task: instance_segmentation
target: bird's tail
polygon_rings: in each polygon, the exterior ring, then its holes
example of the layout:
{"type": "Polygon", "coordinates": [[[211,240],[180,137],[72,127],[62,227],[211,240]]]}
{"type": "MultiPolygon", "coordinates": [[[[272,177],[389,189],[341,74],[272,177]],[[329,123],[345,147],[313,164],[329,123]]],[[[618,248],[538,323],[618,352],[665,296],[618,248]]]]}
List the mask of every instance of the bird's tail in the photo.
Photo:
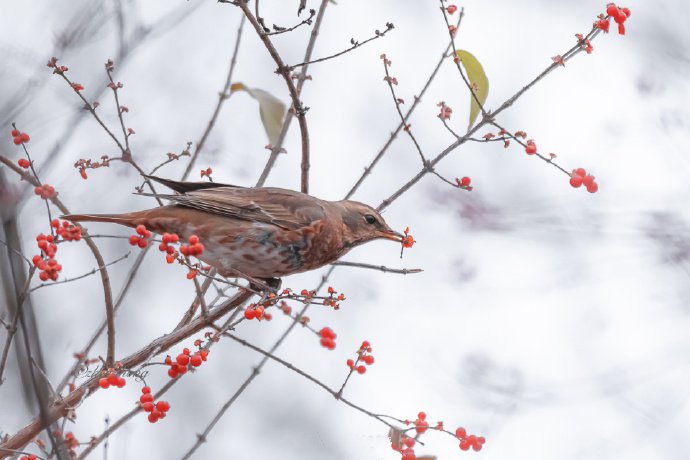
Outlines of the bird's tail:
{"type": "Polygon", "coordinates": [[[142,220],[131,214],[71,214],[62,216],[63,219],[73,222],[101,222],[114,223],[130,227],[136,227],[142,220]]]}

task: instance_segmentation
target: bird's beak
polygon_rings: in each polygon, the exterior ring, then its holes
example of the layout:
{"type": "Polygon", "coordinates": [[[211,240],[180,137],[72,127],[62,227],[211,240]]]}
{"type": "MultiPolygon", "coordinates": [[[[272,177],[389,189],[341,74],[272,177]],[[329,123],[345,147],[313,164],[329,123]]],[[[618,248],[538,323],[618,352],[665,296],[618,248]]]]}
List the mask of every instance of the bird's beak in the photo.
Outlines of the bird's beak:
{"type": "Polygon", "coordinates": [[[381,231],[380,230],[379,235],[382,239],[383,238],[398,242],[402,242],[404,238],[404,237],[401,233],[388,229],[390,230],[381,231]]]}

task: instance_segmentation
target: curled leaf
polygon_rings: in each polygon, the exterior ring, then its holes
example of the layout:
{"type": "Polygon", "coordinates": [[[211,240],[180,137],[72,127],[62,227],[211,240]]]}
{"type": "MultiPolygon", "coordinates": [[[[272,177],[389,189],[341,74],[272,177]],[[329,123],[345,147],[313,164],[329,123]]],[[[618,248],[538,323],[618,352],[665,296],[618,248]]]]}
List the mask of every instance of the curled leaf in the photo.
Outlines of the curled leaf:
{"type": "Polygon", "coordinates": [[[489,90],[489,81],[480,62],[470,52],[463,50],[458,50],[457,55],[465,70],[477,100],[473,97],[471,98],[470,111],[468,130],[472,127],[480,111],[478,100],[483,106],[487,98],[489,90]]]}
{"type": "Polygon", "coordinates": [[[242,83],[233,83],[230,87],[231,94],[237,91],[245,91],[253,98],[258,101],[261,120],[268,137],[269,141],[272,145],[276,144],[282,129],[286,108],[283,102],[268,92],[264,90],[256,88],[250,88],[242,83]]]}

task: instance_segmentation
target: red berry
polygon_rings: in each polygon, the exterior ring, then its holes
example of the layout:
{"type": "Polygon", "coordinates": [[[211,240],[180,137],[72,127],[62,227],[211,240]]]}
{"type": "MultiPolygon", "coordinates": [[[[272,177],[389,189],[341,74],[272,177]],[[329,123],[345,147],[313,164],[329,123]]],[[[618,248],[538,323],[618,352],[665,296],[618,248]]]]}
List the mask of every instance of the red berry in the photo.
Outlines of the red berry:
{"type": "Polygon", "coordinates": [[[142,393],[147,394],[147,393],[151,393],[151,391],[150,387],[146,386],[142,388],[142,393]]]}
{"type": "Polygon", "coordinates": [[[460,443],[459,446],[461,450],[465,451],[469,450],[470,446],[470,444],[468,440],[467,439],[463,439],[460,443]]]}
{"type": "Polygon", "coordinates": [[[470,185],[471,181],[471,178],[467,177],[463,177],[460,181],[460,183],[461,185],[466,187],[470,185]]]}
{"type": "Polygon", "coordinates": [[[201,365],[202,363],[202,359],[200,355],[196,355],[192,356],[190,361],[191,361],[192,366],[197,367],[201,365]]]}
{"type": "Polygon", "coordinates": [[[618,26],[618,33],[621,35],[625,35],[625,27],[623,23],[619,23],[618,26]]]}
{"type": "Polygon", "coordinates": [[[142,248],[146,248],[148,245],[148,240],[141,238],[137,240],[137,243],[138,247],[144,249],[142,248]]]}
{"type": "Polygon", "coordinates": [[[158,421],[159,417],[158,412],[153,412],[149,414],[148,418],[149,422],[154,423],[158,421]]]}
{"type": "Polygon", "coordinates": [[[177,363],[182,366],[187,366],[190,360],[189,356],[188,355],[183,353],[184,354],[179,354],[176,359],[177,363]]]}
{"type": "Polygon", "coordinates": [[[143,404],[147,402],[153,402],[153,397],[150,393],[146,393],[141,395],[139,401],[143,404]]]}
{"type": "Polygon", "coordinates": [[[368,365],[370,365],[374,363],[374,357],[370,355],[367,355],[362,358],[362,360],[368,365]]]}
{"type": "Polygon", "coordinates": [[[452,15],[456,10],[457,12],[457,6],[455,5],[450,5],[446,8],[448,13],[448,14],[452,15]]]}
{"type": "Polygon", "coordinates": [[[596,27],[607,33],[609,32],[610,23],[608,19],[601,19],[596,22],[596,27]]]}
{"type": "Polygon", "coordinates": [[[598,188],[598,186],[596,182],[593,182],[592,184],[586,187],[587,191],[591,193],[593,193],[597,192],[598,188]]]}
{"type": "Polygon", "coordinates": [[[143,224],[139,224],[138,226],[137,224],[136,230],[135,228],[136,233],[143,236],[146,232],[146,228],[143,224]]]}
{"type": "Polygon", "coordinates": [[[527,154],[531,155],[536,153],[537,151],[537,147],[534,141],[530,140],[529,140],[526,145],[525,150],[527,154]]]}
{"type": "Polygon", "coordinates": [[[154,404],[151,402],[147,402],[142,404],[142,407],[145,412],[152,412],[154,408],[154,404]]]}
{"type": "Polygon", "coordinates": [[[591,185],[594,181],[594,176],[590,175],[588,175],[584,177],[582,183],[587,187],[591,185]]]}
{"type": "Polygon", "coordinates": [[[170,378],[176,378],[178,375],[177,369],[176,367],[172,367],[168,370],[168,374],[170,378]]]}
{"type": "Polygon", "coordinates": [[[607,6],[606,12],[608,16],[613,16],[615,17],[618,13],[618,7],[613,3],[609,3],[607,6]]]}
{"type": "Polygon", "coordinates": [[[139,238],[135,235],[131,235],[129,238],[129,244],[133,246],[138,245],[139,238]]]}
{"type": "Polygon", "coordinates": [[[28,142],[30,139],[29,135],[25,133],[21,133],[19,137],[20,137],[22,143],[28,142]]]}
{"type": "Polygon", "coordinates": [[[23,142],[22,141],[20,137],[14,137],[13,142],[15,145],[19,145],[23,142]]]}
{"type": "Polygon", "coordinates": [[[189,243],[190,245],[194,245],[200,242],[198,236],[194,235],[191,235],[189,238],[189,243]]]}
{"type": "Polygon", "coordinates": [[[18,160],[18,165],[23,168],[26,169],[27,169],[30,167],[30,163],[26,158],[22,158],[18,160]]]}
{"type": "Polygon", "coordinates": [[[107,377],[108,382],[112,385],[117,385],[118,381],[118,376],[114,373],[110,373],[107,377]]]}
{"type": "Polygon", "coordinates": [[[466,430],[462,427],[458,427],[455,432],[456,436],[460,439],[464,439],[467,435],[466,430]]]}
{"type": "Polygon", "coordinates": [[[156,408],[159,412],[163,413],[168,411],[170,408],[170,406],[168,402],[164,401],[158,401],[156,404],[156,408]]]}
{"type": "Polygon", "coordinates": [[[16,137],[20,135],[20,132],[18,130],[14,129],[11,131],[11,135],[14,137],[16,137]]]}
{"type": "Polygon", "coordinates": [[[110,384],[107,378],[100,378],[99,381],[99,386],[104,389],[105,389],[109,388],[110,384]]]}
{"type": "Polygon", "coordinates": [[[631,13],[629,9],[630,8],[625,7],[623,8],[621,8],[622,13],[625,14],[626,18],[629,17],[630,17],[631,13]]]}
{"type": "Polygon", "coordinates": [[[575,175],[570,178],[570,183],[572,187],[577,188],[581,186],[583,182],[583,178],[581,176],[575,175]]]}
{"type": "Polygon", "coordinates": [[[357,365],[356,371],[360,374],[364,374],[366,371],[366,367],[362,365],[358,366],[357,365]]]}
{"type": "Polygon", "coordinates": [[[354,361],[352,359],[348,359],[346,362],[347,366],[351,369],[353,369],[354,365],[354,361]]]}

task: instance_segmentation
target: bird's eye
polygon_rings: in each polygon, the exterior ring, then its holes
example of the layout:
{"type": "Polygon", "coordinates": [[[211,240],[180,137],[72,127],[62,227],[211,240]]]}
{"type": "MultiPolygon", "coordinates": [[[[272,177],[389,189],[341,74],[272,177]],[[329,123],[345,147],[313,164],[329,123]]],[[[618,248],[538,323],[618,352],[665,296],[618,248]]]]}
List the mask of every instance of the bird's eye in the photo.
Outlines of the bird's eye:
{"type": "Polygon", "coordinates": [[[365,215],[365,220],[367,223],[368,224],[372,224],[376,223],[376,218],[372,215],[368,214],[370,215],[365,215]]]}

